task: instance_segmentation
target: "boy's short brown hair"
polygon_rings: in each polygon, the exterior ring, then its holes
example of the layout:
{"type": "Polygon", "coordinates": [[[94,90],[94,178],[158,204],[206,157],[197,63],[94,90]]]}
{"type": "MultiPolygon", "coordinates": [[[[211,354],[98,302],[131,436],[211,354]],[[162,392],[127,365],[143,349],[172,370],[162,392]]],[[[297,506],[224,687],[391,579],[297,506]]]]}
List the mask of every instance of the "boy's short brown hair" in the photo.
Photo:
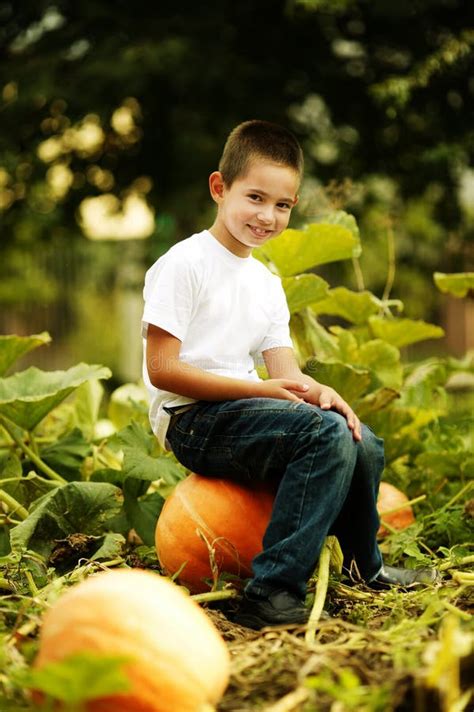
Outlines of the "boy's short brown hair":
{"type": "Polygon", "coordinates": [[[242,123],[235,127],[228,136],[219,164],[219,168],[225,184],[230,187],[237,178],[244,176],[252,159],[257,157],[289,167],[295,170],[301,179],[303,171],[303,152],[296,138],[289,130],[276,124],[262,120],[251,120],[242,123]]]}

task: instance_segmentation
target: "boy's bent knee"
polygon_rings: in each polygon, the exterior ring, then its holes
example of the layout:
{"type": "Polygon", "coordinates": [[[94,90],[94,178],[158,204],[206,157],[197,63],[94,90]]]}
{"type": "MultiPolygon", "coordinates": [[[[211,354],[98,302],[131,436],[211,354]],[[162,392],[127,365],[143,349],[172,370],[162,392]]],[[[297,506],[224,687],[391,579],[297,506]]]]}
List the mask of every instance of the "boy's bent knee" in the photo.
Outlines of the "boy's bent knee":
{"type": "Polygon", "coordinates": [[[377,436],[369,427],[362,423],[361,435],[362,433],[362,438],[359,444],[361,449],[367,452],[367,454],[373,453],[374,455],[383,454],[384,450],[384,443],[383,439],[377,436]]]}

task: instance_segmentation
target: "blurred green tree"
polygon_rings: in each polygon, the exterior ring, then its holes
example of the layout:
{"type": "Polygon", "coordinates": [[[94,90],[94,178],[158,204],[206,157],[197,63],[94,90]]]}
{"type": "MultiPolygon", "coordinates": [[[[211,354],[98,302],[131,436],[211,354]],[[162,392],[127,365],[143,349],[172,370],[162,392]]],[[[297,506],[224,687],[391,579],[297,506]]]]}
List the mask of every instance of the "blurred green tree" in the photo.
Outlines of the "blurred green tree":
{"type": "Polygon", "coordinates": [[[462,187],[469,184],[474,145],[472,117],[474,24],[472,8],[462,0],[377,0],[273,0],[230,2],[211,0],[203,6],[185,0],[178,5],[167,0],[151,5],[146,1],[104,3],[94,0],[72,3],[65,0],[25,0],[20,4],[1,0],[0,5],[0,78],[2,130],[0,137],[0,216],[5,262],[13,270],[19,245],[57,244],[81,236],[122,238],[152,236],[142,254],[149,262],[169,244],[209,222],[211,206],[207,196],[206,174],[214,167],[227,132],[239,121],[259,116],[289,125],[303,142],[307,159],[307,187],[299,222],[324,208],[324,199],[313,209],[321,185],[350,179],[352,187],[337,199],[356,214],[371,246],[363,264],[370,287],[380,291],[386,287],[387,225],[395,232],[397,275],[393,291],[406,290],[404,301],[417,303],[427,284],[423,274],[443,266],[444,271],[466,270],[472,251],[473,218],[472,197],[462,187]]]}

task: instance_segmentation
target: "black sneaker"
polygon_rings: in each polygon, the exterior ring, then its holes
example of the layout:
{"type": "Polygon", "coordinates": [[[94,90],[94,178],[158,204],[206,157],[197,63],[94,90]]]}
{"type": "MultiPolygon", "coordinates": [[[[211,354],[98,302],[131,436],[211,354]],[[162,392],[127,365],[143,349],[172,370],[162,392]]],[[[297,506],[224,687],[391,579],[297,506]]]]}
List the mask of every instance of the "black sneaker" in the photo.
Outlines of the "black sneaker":
{"type": "Polygon", "coordinates": [[[410,588],[419,585],[427,585],[435,583],[439,580],[439,574],[436,569],[426,567],[415,569],[398,568],[384,565],[381,571],[375,579],[367,584],[370,588],[377,590],[389,589],[392,586],[398,586],[406,588],[410,588]]]}
{"type": "Polygon", "coordinates": [[[307,622],[311,611],[306,608],[302,600],[290,592],[283,590],[276,590],[266,598],[252,597],[244,593],[239,609],[234,618],[235,623],[257,630],[266,626],[272,626],[290,624],[303,624],[307,622]]]}

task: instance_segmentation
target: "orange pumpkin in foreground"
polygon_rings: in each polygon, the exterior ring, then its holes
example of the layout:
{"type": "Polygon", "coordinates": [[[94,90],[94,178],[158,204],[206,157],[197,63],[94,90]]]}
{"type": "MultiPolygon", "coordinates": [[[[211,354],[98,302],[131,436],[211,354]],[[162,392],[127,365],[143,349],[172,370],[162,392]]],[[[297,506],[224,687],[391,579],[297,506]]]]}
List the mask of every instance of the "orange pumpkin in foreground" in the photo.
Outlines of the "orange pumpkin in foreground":
{"type": "Polygon", "coordinates": [[[381,525],[378,532],[378,536],[382,538],[390,532],[384,525],[385,522],[392,528],[398,530],[402,530],[414,523],[415,519],[411,505],[404,506],[409,500],[405,494],[394,486],[389,483],[382,481],[380,486],[377,504],[377,509],[381,519],[381,525]],[[384,513],[396,509],[398,510],[384,515],[384,513]],[[400,507],[404,508],[398,509],[400,507]]]}
{"type": "MultiPolygon", "coordinates": [[[[255,490],[224,479],[207,478],[193,473],[179,483],[166,502],[158,520],[155,535],[156,549],[161,566],[167,574],[174,575],[178,572],[179,581],[193,592],[202,592],[210,589],[212,580],[209,546],[211,546],[216,567],[219,573],[225,572],[245,578],[252,575],[251,564],[252,558],[262,550],[262,539],[270,518],[275,493],[262,488],[255,490]]],[[[379,512],[394,508],[408,501],[404,494],[388,483],[382,481],[377,506],[379,512]]],[[[414,522],[413,512],[409,507],[386,517],[387,523],[399,530],[414,522]]],[[[379,536],[387,535],[387,530],[381,525],[379,536]]]]}
{"type": "Polygon", "coordinates": [[[229,677],[229,654],[225,643],[204,611],[180,588],[168,580],[148,571],[122,569],[102,573],[91,577],[71,588],[49,609],[44,618],[41,632],[39,652],[34,666],[38,668],[80,652],[130,657],[131,662],[124,665],[124,670],[131,686],[129,691],[90,701],[84,706],[85,712],[185,712],[197,712],[212,709],[221,697],[227,685],[229,677]]]}
{"type": "Polygon", "coordinates": [[[219,572],[225,572],[245,578],[252,576],[251,561],[262,548],[262,539],[270,517],[275,494],[267,489],[251,489],[229,480],[208,478],[193,473],[178,484],[165,503],[157,523],[155,539],[158,558],[165,572],[172,575],[181,569],[178,580],[193,592],[209,591],[210,586],[204,580],[212,578],[208,543],[214,550],[214,560],[219,572]]]}

